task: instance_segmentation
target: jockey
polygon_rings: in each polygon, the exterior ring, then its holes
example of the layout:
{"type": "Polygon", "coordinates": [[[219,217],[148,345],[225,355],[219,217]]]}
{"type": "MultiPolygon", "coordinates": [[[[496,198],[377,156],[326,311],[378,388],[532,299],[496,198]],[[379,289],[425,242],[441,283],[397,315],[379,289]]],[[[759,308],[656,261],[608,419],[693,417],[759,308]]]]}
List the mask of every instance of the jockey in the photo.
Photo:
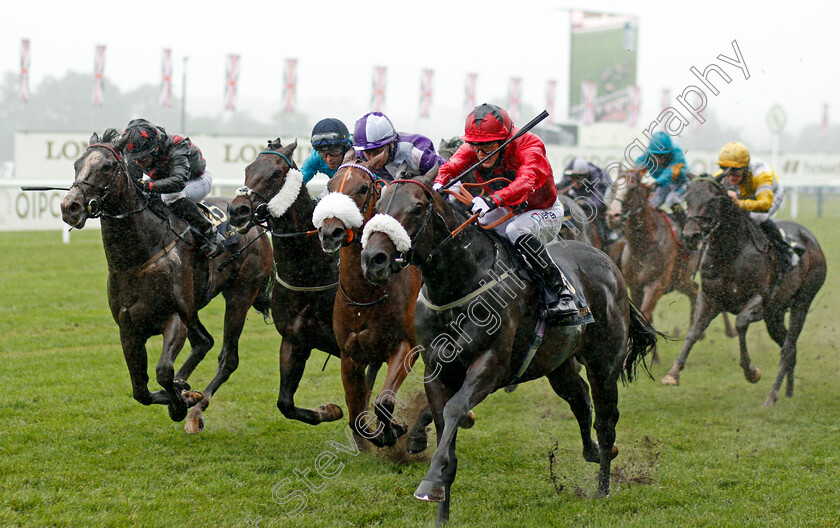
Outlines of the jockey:
{"type": "Polygon", "coordinates": [[[176,135],[169,136],[163,128],[154,126],[145,119],[135,119],[129,123],[120,141],[127,163],[128,173],[145,191],[160,194],[161,199],[176,215],[198,231],[205,240],[200,249],[211,258],[224,252],[224,236],[218,232],[215,225],[201,212],[196,204],[211,192],[212,176],[206,169],[206,163],[200,151],[189,139],[176,135]]]}
{"type": "Polygon", "coordinates": [[[352,149],[352,138],[345,124],[340,120],[333,118],[327,118],[317,122],[313,129],[311,136],[312,152],[303,163],[300,170],[303,176],[303,184],[307,183],[319,172],[332,177],[343,161],[346,153],[352,149]]]}
{"type": "Polygon", "coordinates": [[[409,170],[423,174],[429,171],[437,165],[443,164],[445,160],[438,155],[430,138],[417,134],[398,133],[389,119],[383,114],[379,112],[371,112],[361,117],[355,124],[353,140],[355,151],[368,161],[372,160],[387,150],[388,155],[378,159],[368,168],[380,178],[388,182],[392,181],[404,162],[409,170]]]}
{"type": "Polygon", "coordinates": [[[762,160],[751,157],[746,147],[738,142],[731,142],[724,145],[720,151],[718,164],[722,168],[714,175],[718,179],[726,178],[731,187],[736,187],[739,191],[729,190],[728,195],[742,209],[748,212],[751,219],[756,222],[772,243],[776,246],[783,264],[790,263],[791,268],[797,265],[799,258],[798,252],[804,253],[804,248],[798,244],[788,242],[778,227],[770,218],[781,205],[784,193],[777,176],[772,168],[762,160]]]}
{"type": "Polygon", "coordinates": [[[690,170],[681,148],[673,143],[670,135],[662,131],[653,133],[648,148],[636,161],[637,166],[642,168],[656,181],[656,187],[649,199],[649,204],[655,208],[659,208],[664,204],[676,215],[679,222],[684,225],[685,216],[682,202],[689,183],[687,174],[690,170]]]}
{"type": "Polygon", "coordinates": [[[606,195],[609,185],[601,168],[580,158],[576,157],[571,160],[565,169],[563,178],[557,186],[559,193],[568,195],[584,209],[589,217],[595,224],[602,241],[606,245],[608,232],[605,219],[606,209],[606,195]]]}
{"type": "Polygon", "coordinates": [[[543,142],[534,134],[527,132],[508,145],[501,152],[486,157],[516,132],[509,114],[503,109],[491,104],[483,104],[476,107],[467,118],[463,138],[465,142],[440,169],[434,185],[434,190],[439,190],[449,181],[480,160],[483,162],[474,174],[479,183],[498,177],[505,177],[513,181],[494,192],[473,199],[471,213],[480,213],[479,222],[486,225],[503,217],[509,208],[517,214],[493,229],[514,244],[543,279],[544,286],[542,296],[550,319],[578,313],[569,285],[562,272],[552,260],[544,244],[555,240],[562,227],[564,212],[562,204],[558,199],[552,171],[543,142]]]}

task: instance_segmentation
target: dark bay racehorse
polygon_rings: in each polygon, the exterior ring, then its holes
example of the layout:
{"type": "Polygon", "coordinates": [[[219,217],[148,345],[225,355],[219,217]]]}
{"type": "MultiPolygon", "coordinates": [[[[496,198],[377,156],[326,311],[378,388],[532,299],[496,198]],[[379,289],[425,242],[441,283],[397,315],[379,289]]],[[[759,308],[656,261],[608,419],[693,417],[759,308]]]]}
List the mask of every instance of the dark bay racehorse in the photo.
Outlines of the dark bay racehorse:
{"type": "Polygon", "coordinates": [[[701,333],[715,316],[722,312],[737,314],[736,325],[740,344],[741,366],[748,381],[755,383],[760,379],[760,370],[751,364],[746,345],[746,333],[750,323],[764,319],[769,335],[781,348],[780,366],[776,379],[763,405],[770,407],[777,401],[782,382],[787,377],[786,396],[793,397],[796,345],[812,301],[824,282],[826,275],[825,255],[813,234],[799,224],[788,221],[776,222],[786,233],[807,249],[797,266],[790,270],[777,282],[779,267],[778,256],[761,230],[730,198],[718,182],[709,178],[698,178],[692,182],[686,195],[688,220],[683,235],[686,244],[695,248],[704,238],[708,246],[701,265],[702,286],[697,302],[697,311],[681,352],[663,381],[667,384],[679,385],[679,373],[684,367],[688,354],[701,333]],[[784,316],[790,311],[789,326],[785,329],[784,316]]]}
{"type": "MultiPolygon", "coordinates": [[[[651,206],[648,201],[650,188],[641,182],[641,171],[622,171],[617,179],[615,192],[608,208],[608,221],[612,229],[622,224],[626,242],[622,256],[621,269],[630,288],[631,296],[647,319],[653,321],[653,313],[660,298],[671,291],[678,291],[688,297],[691,305],[689,324],[694,320],[695,306],[699,287],[692,275],[697,266],[699,251],[689,251],[680,241],[680,227],[669,219],[666,214],[651,206]]],[[[727,334],[734,335],[728,319],[724,317],[727,334]]]]}
{"type": "MultiPolygon", "coordinates": [[[[216,268],[232,255],[225,253],[209,262],[197,247],[196,240],[184,223],[169,213],[158,200],[159,208],[130,179],[116,147],[119,132],[109,128],[101,138],[95,133],[90,139],[90,145],[75,163],[75,182],[61,203],[62,219],[72,227],[81,229],[90,217],[100,217],[103,244],[108,264],[108,296],[111,312],[120,329],[120,339],[131,379],[134,398],[145,405],[168,404],[171,420],[182,421],[192,406],[184,429],[189,433],[200,432],[204,426],[202,411],[206,409],[212,396],[238,366],[238,343],[249,307],[254,306],[267,313],[267,299],[257,298],[271,278],[271,255],[268,240],[260,237],[262,230],[252,229],[240,235],[240,241],[232,250],[248,247],[221,272],[216,268]],[[220,292],[225,298],[224,338],[216,374],[202,394],[191,390],[187,379],[215,342],[198,318],[198,311],[220,292]],[[162,353],[156,367],[157,381],[164,389],[151,393],[148,388],[146,341],[152,336],[161,334],[163,338],[162,353]],[[176,374],[174,363],[187,338],[191,342],[190,354],[176,374]]],[[[223,219],[227,201],[215,198],[207,200],[223,219]]]]}
{"type": "Polygon", "coordinates": [[[542,342],[531,359],[526,359],[538,323],[537,290],[518,277],[512,255],[499,239],[472,225],[453,236],[452,232],[464,221],[465,215],[454,210],[438,193],[431,190],[436,170],[418,179],[394,181],[377,202],[377,214],[367,223],[363,237],[362,263],[367,279],[380,284],[409,263],[420,267],[424,282],[415,313],[415,330],[425,366],[425,389],[434,417],[439,442],[429,470],[413,495],[420,500],[438,502],[437,524],[446,523],[449,513],[450,487],[456,474],[455,438],[469,411],[493,392],[508,385],[547,376],[554,391],[568,402],[579,424],[585,460],[599,463],[599,494],[608,495],[611,459],[615,456],[615,427],[619,417],[617,380],[633,378],[633,369],[655,343],[656,333],[629,301],[625,283],[615,264],[603,253],[587,245],[571,240],[564,249],[557,242],[547,245],[553,259],[561,265],[576,288],[584,293],[596,322],[585,326],[545,326],[542,342]],[[588,387],[576,370],[573,357],[585,365],[595,407],[597,443],[591,438],[592,410],[588,387]]]}
{"type": "Polygon", "coordinates": [[[338,285],[338,264],[335,258],[323,252],[311,219],[315,207],[299,171],[291,160],[297,142],[284,146],[277,140],[269,141],[267,146],[245,170],[245,186],[239,189],[229,208],[230,222],[237,230],[247,230],[252,224],[264,224],[270,232],[273,246],[276,283],[272,291],[271,311],[275,326],[282,338],[280,349],[280,363],[281,381],[277,405],[285,417],[313,424],[341,419],[343,413],[338,405],[330,403],[313,410],[294,406],[294,397],[312,350],[317,349],[336,357],[340,356],[332,328],[332,311],[338,285]]]}
{"type": "MultiPolygon", "coordinates": [[[[417,355],[411,353],[415,346],[414,323],[415,304],[421,284],[420,270],[411,265],[382,285],[371,284],[363,275],[361,265],[361,236],[363,223],[373,216],[381,188],[388,185],[368,169],[369,162],[357,161],[342,165],[328,183],[329,194],[320,201],[312,217],[325,252],[334,253],[340,250],[339,292],[336,296],[333,312],[333,328],[341,354],[341,369],[350,424],[353,430],[379,447],[393,445],[406,431],[406,425],[394,421],[394,410],[398,391],[417,355]],[[381,392],[375,400],[373,408],[380,425],[372,432],[362,418],[370,399],[371,384],[365,381],[365,366],[387,364],[387,375],[381,392]]],[[[412,452],[422,451],[426,446],[425,426],[432,421],[428,407],[411,437],[408,449],[412,452]]]]}

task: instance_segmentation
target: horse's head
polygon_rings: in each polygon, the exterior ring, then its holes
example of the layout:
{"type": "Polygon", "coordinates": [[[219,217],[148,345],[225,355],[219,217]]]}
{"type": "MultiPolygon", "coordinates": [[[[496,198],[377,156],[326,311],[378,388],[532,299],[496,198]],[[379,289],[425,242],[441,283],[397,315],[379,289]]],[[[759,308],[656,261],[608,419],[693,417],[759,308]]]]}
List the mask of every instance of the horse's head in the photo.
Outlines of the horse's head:
{"type": "Polygon", "coordinates": [[[408,266],[417,255],[427,255],[431,250],[431,241],[435,236],[432,217],[439,216],[446,205],[442,197],[431,189],[437,174],[437,167],[428,173],[415,179],[403,180],[396,180],[384,190],[376,205],[376,214],[365,226],[362,241],[363,250],[361,255],[362,267],[365,277],[374,284],[384,283],[391,275],[408,266]]]}
{"type": "Polygon", "coordinates": [[[615,182],[615,191],[607,209],[607,220],[608,226],[612,229],[619,227],[630,214],[637,210],[641,209],[647,202],[650,191],[649,187],[642,182],[642,174],[640,170],[626,170],[620,172],[615,182]]]}
{"type": "Polygon", "coordinates": [[[685,195],[687,220],[682,233],[682,240],[689,249],[696,249],[702,240],[709,236],[722,222],[725,214],[724,209],[730,200],[723,186],[712,178],[700,177],[692,181],[685,195]]]}
{"type": "Polygon", "coordinates": [[[369,163],[357,159],[356,162],[341,165],[328,183],[327,188],[330,193],[318,203],[313,214],[313,223],[318,230],[321,243],[325,252],[332,253],[349,244],[359,235],[356,230],[362,226],[363,222],[372,216],[380,191],[386,184],[375,175],[368,167],[369,163]]]}
{"type": "Polygon", "coordinates": [[[119,154],[117,142],[121,134],[115,129],[111,128],[106,130],[101,138],[95,133],[90,137],[88,149],[74,162],[75,180],[68,193],[61,202],[62,220],[73,228],[82,229],[88,218],[100,216],[106,208],[113,208],[111,201],[121,183],[127,182],[127,178],[121,178],[125,173],[124,165],[119,154]]]}
{"type": "Polygon", "coordinates": [[[297,197],[303,184],[302,177],[292,160],[292,155],[297,145],[296,141],[284,147],[279,139],[269,141],[266,150],[260,152],[255,160],[246,167],[245,185],[236,191],[236,196],[227,209],[231,224],[238,232],[246,232],[252,225],[265,223],[269,216],[278,217],[284,215],[297,197]]]}

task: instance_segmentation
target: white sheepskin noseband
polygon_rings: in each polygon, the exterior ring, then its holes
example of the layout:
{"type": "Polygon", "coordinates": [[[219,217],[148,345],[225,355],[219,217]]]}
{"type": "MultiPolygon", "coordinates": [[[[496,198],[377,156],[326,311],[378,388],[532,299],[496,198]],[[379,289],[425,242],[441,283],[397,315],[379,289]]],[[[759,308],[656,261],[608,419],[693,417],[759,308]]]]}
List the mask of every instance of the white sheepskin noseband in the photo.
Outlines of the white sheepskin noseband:
{"type": "Polygon", "coordinates": [[[312,218],[313,223],[316,228],[320,229],[324,220],[330,218],[335,218],[339,220],[344,224],[346,228],[354,229],[360,227],[363,222],[363,217],[357,206],[350,197],[342,193],[336,192],[332,192],[322,199],[315,208],[312,218]]]}
{"type": "Polygon", "coordinates": [[[410,237],[402,225],[396,219],[389,215],[380,213],[375,215],[366,223],[362,238],[362,247],[365,248],[371,234],[375,232],[381,232],[387,235],[392,241],[399,252],[407,252],[411,247],[411,241],[410,237]]]}
{"type": "Polygon", "coordinates": [[[280,217],[285,214],[294,202],[299,194],[303,183],[303,175],[297,169],[289,169],[286,175],[285,180],[283,185],[276,195],[269,201],[268,206],[269,213],[274,217],[280,217]]]}

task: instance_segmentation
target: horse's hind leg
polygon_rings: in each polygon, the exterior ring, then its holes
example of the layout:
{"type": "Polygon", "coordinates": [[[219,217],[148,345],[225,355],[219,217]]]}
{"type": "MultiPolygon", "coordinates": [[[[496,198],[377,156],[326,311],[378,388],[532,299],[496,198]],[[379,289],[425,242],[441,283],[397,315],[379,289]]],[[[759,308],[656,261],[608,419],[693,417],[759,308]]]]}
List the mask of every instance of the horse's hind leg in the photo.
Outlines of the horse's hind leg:
{"type": "Polygon", "coordinates": [[[701,290],[697,297],[695,317],[694,321],[686,336],[681,352],[671,368],[661,381],[663,384],[675,386],[679,386],[679,380],[680,372],[684,367],[691,349],[698,340],[710,323],[720,312],[713,300],[704,294],[701,290]]]}
{"type": "Polygon", "coordinates": [[[797,357],[797,341],[804,325],[808,309],[814,296],[809,296],[803,299],[796,297],[790,309],[790,316],[788,328],[781,351],[780,368],[773,386],[764,403],[764,407],[771,407],[776,403],[783,379],[787,376],[786,397],[792,397],[794,390],[794,371],[797,357]]]}
{"type": "Polygon", "coordinates": [[[410,453],[419,453],[426,449],[428,445],[428,437],[425,429],[433,420],[433,414],[430,406],[426,405],[419,413],[414,425],[408,434],[406,450],[410,453]]]}
{"type": "Polygon", "coordinates": [[[551,386],[555,393],[568,403],[579,425],[581,438],[583,445],[583,458],[588,462],[600,462],[598,445],[592,438],[591,432],[592,424],[592,407],[587,383],[578,373],[572,360],[568,360],[547,376],[551,386]]]}
{"type": "Polygon", "coordinates": [[[144,405],[159,404],[168,404],[170,400],[169,393],[163,390],[152,393],[148,388],[149,376],[147,370],[148,364],[147,353],[145,345],[146,338],[135,335],[121,326],[120,331],[121,342],[125,360],[128,368],[132,386],[133,398],[144,405]]]}
{"type": "Polygon", "coordinates": [[[312,350],[296,347],[290,339],[283,338],[280,349],[280,363],[281,381],[277,404],[278,408],[286,418],[293,419],[312,425],[316,425],[322,422],[334,421],[340,419],[343,414],[341,408],[331,403],[322,405],[316,410],[295,407],[294,396],[304,372],[307,360],[312,350]]]}
{"type": "Polygon", "coordinates": [[[611,462],[617,453],[615,446],[615,428],[619,419],[617,379],[609,372],[608,365],[603,366],[587,367],[587,374],[592,390],[592,398],[595,410],[595,420],[594,425],[598,439],[600,460],[598,484],[598,496],[609,496],[611,462]]]}
{"type": "Polygon", "coordinates": [[[189,330],[187,336],[191,346],[191,350],[189,355],[175,375],[175,379],[186,381],[199,363],[203,360],[209,350],[211,350],[214,344],[213,338],[200,321],[197,313],[189,330]]]}

